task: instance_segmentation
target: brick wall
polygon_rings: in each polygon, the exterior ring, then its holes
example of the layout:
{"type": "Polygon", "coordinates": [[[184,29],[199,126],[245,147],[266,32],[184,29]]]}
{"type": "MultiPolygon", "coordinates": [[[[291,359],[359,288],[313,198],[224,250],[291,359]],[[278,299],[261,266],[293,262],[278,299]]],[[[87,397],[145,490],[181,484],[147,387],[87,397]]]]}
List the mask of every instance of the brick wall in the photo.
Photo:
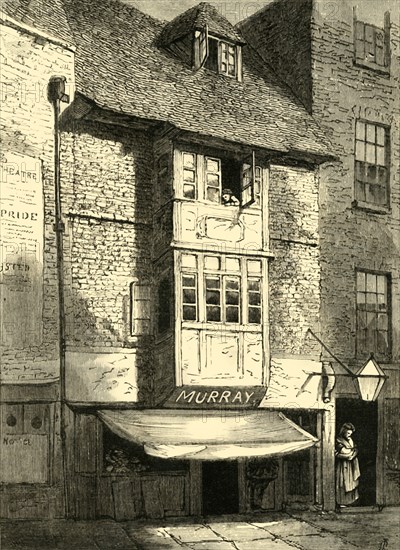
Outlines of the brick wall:
{"type": "MultiPolygon", "coordinates": [[[[353,2],[347,1],[336,4],[329,17],[322,17],[316,6],[313,15],[312,29],[313,43],[313,113],[329,131],[335,149],[340,158],[340,162],[324,165],[321,170],[320,217],[322,300],[321,320],[323,337],[342,360],[353,361],[355,357],[356,324],[355,315],[355,270],[359,268],[390,273],[392,280],[392,295],[393,361],[398,361],[400,357],[399,313],[400,275],[400,197],[399,154],[400,150],[399,129],[400,100],[399,94],[399,26],[393,11],[391,26],[391,60],[390,75],[354,65],[353,24],[353,2]],[[355,121],[358,118],[391,126],[391,163],[390,167],[391,209],[386,213],[367,212],[351,205],[354,199],[354,159],[355,121]]],[[[384,24],[383,7],[379,20],[369,21],[383,28],[384,24]]],[[[363,20],[362,11],[358,16],[363,20]]]]}
{"type": "MultiPolygon", "coordinates": [[[[1,379],[3,383],[40,382],[55,380],[58,376],[57,328],[58,316],[55,235],[53,228],[54,219],[53,132],[53,113],[51,104],[47,101],[47,87],[50,77],[56,75],[63,75],[67,78],[69,95],[73,94],[73,51],[59,44],[35,38],[31,33],[2,24],[2,37],[4,45],[1,50],[1,70],[2,118],[1,125],[3,154],[15,153],[33,158],[42,164],[42,178],[44,201],[44,249],[38,252],[43,263],[43,272],[35,284],[43,286],[42,306],[37,312],[37,324],[42,323],[42,339],[35,345],[24,346],[12,341],[11,345],[7,345],[7,339],[3,341],[1,362],[2,366],[1,379]]],[[[7,320],[3,316],[2,321],[4,331],[7,320]]]]}
{"type": "Polygon", "coordinates": [[[285,354],[292,355],[315,354],[316,350],[315,343],[306,338],[307,328],[317,329],[319,320],[320,296],[320,274],[318,224],[318,179],[314,171],[301,168],[292,168],[272,165],[270,175],[270,189],[269,194],[271,250],[275,256],[270,263],[270,328],[271,354],[275,356],[285,354]]]}

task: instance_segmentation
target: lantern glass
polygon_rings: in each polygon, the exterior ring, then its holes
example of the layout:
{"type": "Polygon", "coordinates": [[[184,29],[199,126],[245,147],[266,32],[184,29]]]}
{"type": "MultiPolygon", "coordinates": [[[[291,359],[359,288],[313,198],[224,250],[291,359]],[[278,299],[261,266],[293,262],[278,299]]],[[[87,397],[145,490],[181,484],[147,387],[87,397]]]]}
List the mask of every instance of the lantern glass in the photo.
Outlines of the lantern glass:
{"type": "Polygon", "coordinates": [[[362,400],[367,401],[375,401],[377,398],[381,390],[386,378],[385,374],[371,355],[371,356],[365,364],[357,373],[357,388],[362,400]]]}

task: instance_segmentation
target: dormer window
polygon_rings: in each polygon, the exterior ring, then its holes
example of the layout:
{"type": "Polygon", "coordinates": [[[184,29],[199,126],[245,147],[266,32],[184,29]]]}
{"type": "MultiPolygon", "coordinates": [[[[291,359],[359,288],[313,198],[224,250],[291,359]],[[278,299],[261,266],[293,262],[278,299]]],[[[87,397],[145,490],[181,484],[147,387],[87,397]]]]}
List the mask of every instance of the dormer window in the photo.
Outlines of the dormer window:
{"type": "Polygon", "coordinates": [[[238,73],[238,60],[237,49],[240,47],[212,37],[208,37],[208,55],[205,63],[205,67],[216,72],[227,75],[227,76],[236,77],[238,73]]]}
{"type": "Polygon", "coordinates": [[[224,75],[242,81],[242,46],[244,42],[240,34],[218,11],[213,5],[205,3],[200,3],[177,17],[165,26],[159,38],[160,46],[167,48],[186,63],[191,65],[194,70],[198,70],[204,67],[218,74],[224,75]]]}

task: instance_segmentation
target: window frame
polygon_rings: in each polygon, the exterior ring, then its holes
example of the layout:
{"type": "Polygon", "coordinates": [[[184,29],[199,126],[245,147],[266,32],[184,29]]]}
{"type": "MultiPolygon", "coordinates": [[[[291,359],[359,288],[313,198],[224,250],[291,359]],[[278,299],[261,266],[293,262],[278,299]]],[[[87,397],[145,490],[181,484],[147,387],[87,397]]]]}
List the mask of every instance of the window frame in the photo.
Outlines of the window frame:
{"type": "Polygon", "coordinates": [[[210,35],[207,31],[207,56],[203,64],[203,66],[212,72],[234,79],[238,81],[242,81],[241,50],[241,45],[227,39],[218,37],[214,35],[210,35]],[[210,53],[214,48],[210,47],[210,39],[216,43],[217,59],[212,61],[216,61],[217,71],[212,67],[211,63],[207,63],[210,53]],[[233,55],[233,64],[229,64],[229,55],[233,55]],[[223,60],[223,53],[224,48],[226,53],[226,61],[223,60]],[[228,67],[233,66],[234,69],[231,73],[228,67]],[[224,63],[226,63],[226,69],[222,68],[224,63]]]}
{"type": "Polygon", "coordinates": [[[182,324],[186,326],[193,324],[212,328],[213,325],[231,327],[247,327],[262,330],[264,309],[263,290],[263,259],[256,257],[244,257],[187,251],[181,254],[179,274],[180,286],[180,315],[182,324]],[[196,301],[197,309],[197,316],[196,321],[183,318],[184,314],[183,279],[185,275],[197,275],[196,301]],[[252,307],[249,302],[248,282],[255,279],[259,281],[260,306],[256,306],[260,311],[260,323],[249,322],[249,308],[252,307]],[[207,279],[218,279],[219,304],[207,303],[207,290],[211,290],[207,286],[207,279]],[[228,304],[227,295],[228,289],[226,284],[230,280],[238,281],[238,289],[231,291],[238,294],[238,304],[228,304]],[[220,320],[207,319],[207,308],[215,305],[220,309],[220,320]],[[196,256],[196,268],[183,267],[183,255],[196,256]],[[228,321],[227,310],[230,306],[237,308],[238,320],[228,321]],[[206,257],[219,258],[219,268],[206,267],[206,257]],[[260,262],[259,273],[249,272],[248,261],[255,261],[260,262]],[[238,260],[238,269],[227,268],[226,258],[238,260]]]}
{"type": "Polygon", "coordinates": [[[369,23],[357,18],[356,14],[356,10],[354,7],[353,20],[353,33],[354,65],[385,74],[390,74],[390,12],[384,13],[384,23],[383,27],[369,23]],[[373,59],[368,59],[367,44],[373,44],[373,59]],[[377,45],[377,32],[382,33],[383,39],[382,48],[379,48],[377,45]],[[377,61],[377,50],[382,49],[382,64],[377,61]],[[366,30],[371,31],[372,37],[372,41],[366,40],[366,30]],[[362,37],[359,36],[362,30],[362,37]]]}
{"type": "Polygon", "coordinates": [[[355,205],[372,209],[384,209],[385,211],[390,208],[390,179],[391,149],[391,127],[383,123],[369,120],[362,118],[355,119],[354,136],[354,195],[355,205]],[[374,186],[385,188],[385,202],[371,201],[367,196],[367,187],[374,186]],[[368,146],[374,146],[375,163],[367,162],[367,154],[368,146]],[[385,168],[386,180],[383,186],[379,182],[379,170],[385,168]],[[375,168],[375,182],[371,182],[367,181],[369,169],[375,168]],[[364,160],[358,159],[358,143],[363,143],[364,156],[364,160]],[[368,126],[374,126],[374,141],[368,141],[368,126]],[[378,148],[383,148],[384,160],[384,164],[378,164],[378,148]],[[364,139],[358,139],[358,124],[364,125],[364,139]],[[383,140],[383,147],[378,141],[378,128],[382,128],[384,133],[383,140]],[[360,196],[358,186],[363,185],[363,196],[360,196]],[[357,176],[363,172],[364,180],[359,180],[357,176]]]}
{"type": "MultiPolygon", "coordinates": [[[[355,271],[355,322],[356,329],[355,338],[355,354],[357,359],[363,360],[367,358],[372,351],[379,361],[384,362],[390,362],[392,354],[392,318],[391,295],[391,273],[357,268],[355,271]],[[360,315],[364,311],[367,317],[369,313],[374,313],[375,317],[374,340],[373,349],[366,344],[364,349],[361,347],[360,328],[360,315]],[[376,279],[376,292],[367,292],[367,276],[382,277],[385,282],[386,293],[378,292],[378,279],[376,279]],[[375,310],[368,310],[367,294],[374,294],[376,298],[374,305],[379,306],[379,296],[383,294],[385,298],[386,306],[384,311],[380,310],[377,306],[375,310]],[[386,332],[387,336],[387,349],[385,353],[378,351],[378,340],[379,332],[386,332]],[[386,314],[387,324],[387,330],[378,329],[378,320],[379,314],[386,314]],[[364,291],[359,290],[358,282],[360,273],[365,275],[364,291]],[[365,308],[359,308],[359,294],[365,294],[365,308]]],[[[365,323],[365,342],[369,341],[367,337],[368,333],[368,320],[365,323]]]]}
{"type": "Polygon", "coordinates": [[[152,319],[151,310],[152,306],[151,295],[151,288],[150,284],[144,284],[140,282],[132,282],[130,285],[130,316],[129,331],[130,337],[148,335],[152,335],[152,319]],[[139,312],[141,316],[138,316],[137,308],[142,301],[145,305],[145,310],[147,307],[147,315],[142,315],[143,312],[139,312]]]}

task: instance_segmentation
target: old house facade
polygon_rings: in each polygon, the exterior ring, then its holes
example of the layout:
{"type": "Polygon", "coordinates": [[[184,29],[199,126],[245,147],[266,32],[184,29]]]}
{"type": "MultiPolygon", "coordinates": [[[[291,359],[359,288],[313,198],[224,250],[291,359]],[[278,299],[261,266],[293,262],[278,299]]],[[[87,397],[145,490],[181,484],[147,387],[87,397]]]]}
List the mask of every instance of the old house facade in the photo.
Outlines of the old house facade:
{"type": "MultiPolygon", "coordinates": [[[[389,377],[377,401],[371,404],[360,401],[346,378],[337,380],[335,407],[337,430],[344,421],[351,421],[358,429],[358,442],[363,451],[361,462],[361,504],[395,505],[399,503],[399,448],[397,443],[399,431],[399,365],[400,355],[399,328],[400,298],[399,285],[400,233],[399,118],[399,17],[396,3],[381,5],[373,10],[369,2],[321,3],[307,0],[296,2],[277,0],[238,26],[244,36],[273,67],[330,135],[338,160],[321,167],[319,207],[319,226],[321,262],[321,338],[341,361],[356,371],[372,352],[389,377]]],[[[341,366],[333,360],[335,370],[341,372],[341,366]]]]}
{"type": "MultiPolygon", "coordinates": [[[[43,319],[43,336],[34,342],[24,340],[19,332],[2,340],[2,444],[9,462],[18,460],[24,475],[11,466],[1,484],[3,517],[137,518],[276,510],[295,503],[335,507],[333,465],[335,402],[326,398],[321,380],[323,369],[320,344],[309,336],[308,329],[321,336],[339,353],[338,343],[326,334],[328,248],[321,202],[337,167],[334,152],[319,124],[276,72],[271,71],[242,28],[235,28],[210,5],[202,3],[165,24],[119,2],[65,0],[39,19],[8,2],[2,22],[19,48],[7,48],[10,86],[17,70],[22,87],[39,81],[42,92],[34,103],[13,93],[6,96],[6,162],[16,166],[40,160],[35,193],[43,196],[44,244],[37,261],[43,261],[43,297],[41,279],[2,284],[11,308],[3,310],[2,335],[19,307],[17,287],[33,294],[35,319],[43,319]],[[49,80],[54,76],[66,78],[66,89],[56,98],[47,92],[49,80]],[[65,24],[65,36],[50,33],[60,18],[65,24]],[[61,115],[55,129],[52,108],[60,103],[61,115]],[[57,180],[62,216],[56,220],[57,180]],[[56,230],[63,235],[57,247],[56,230]]],[[[27,179],[5,179],[22,190],[27,179]]],[[[29,261],[9,258],[4,263],[27,266],[29,261]]],[[[6,213],[18,211],[8,194],[6,213]]],[[[41,232],[31,224],[21,226],[37,236],[41,232]]]]}

